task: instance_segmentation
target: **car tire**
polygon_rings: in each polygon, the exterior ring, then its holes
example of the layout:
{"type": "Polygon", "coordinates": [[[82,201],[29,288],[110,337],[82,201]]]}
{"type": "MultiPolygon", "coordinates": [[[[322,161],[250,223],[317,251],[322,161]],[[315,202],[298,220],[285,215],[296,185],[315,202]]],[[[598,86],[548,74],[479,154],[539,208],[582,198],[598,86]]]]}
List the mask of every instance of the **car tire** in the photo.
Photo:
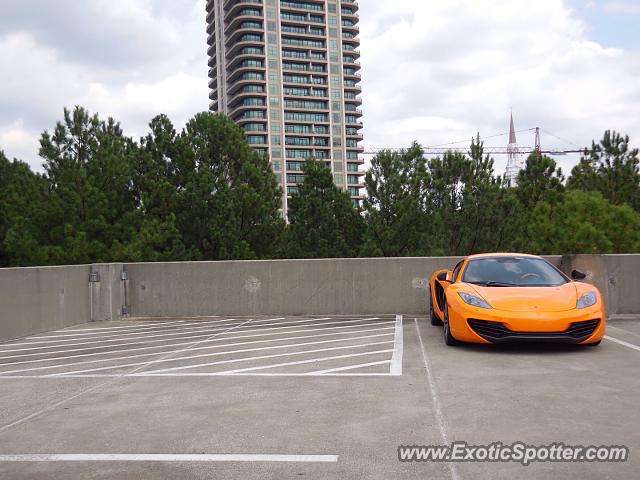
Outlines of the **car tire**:
{"type": "Polygon", "coordinates": [[[429,296],[429,312],[431,325],[436,326],[442,326],[443,324],[442,320],[439,319],[435,313],[434,309],[433,308],[433,302],[431,289],[429,288],[428,292],[429,296]]]}
{"type": "Polygon", "coordinates": [[[444,313],[443,326],[444,324],[443,332],[445,344],[448,346],[454,346],[459,345],[460,342],[453,337],[450,330],[449,323],[448,306],[445,297],[444,306],[444,313]]]}

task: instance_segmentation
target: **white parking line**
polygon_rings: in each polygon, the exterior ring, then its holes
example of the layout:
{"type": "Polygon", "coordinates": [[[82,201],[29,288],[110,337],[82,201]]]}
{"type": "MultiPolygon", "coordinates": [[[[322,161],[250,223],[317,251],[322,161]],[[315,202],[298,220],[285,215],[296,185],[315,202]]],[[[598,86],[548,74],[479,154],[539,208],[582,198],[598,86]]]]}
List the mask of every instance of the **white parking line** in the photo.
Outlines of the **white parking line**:
{"type": "MultiPolygon", "coordinates": [[[[108,342],[112,342],[124,340],[128,340],[154,338],[174,336],[191,333],[206,333],[215,332],[227,329],[233,325],[225,325],[209,328],[208,326],[202,327],[195,327],[184,329],[174,329],[169,333],[164,333],[151,335],[147,334],[143,334],[136,336],[125,335],[119,338],[84,342],[59,344],[55,340],[52,345],[51,342],[29,342],[18,344],[6,345],[11,346],[35,344],[49,344],[45,346],[33,347],[26,347],[18,349],[0,350],[0,354],[8,352],[35,350],[40,350],[48,348],[62,348],[70,346],[105,344],[104,347],[109,347],[108,342]]],[[[331,320],[329,317],[312,319],[281,322],[273,322],[273,320],[283,320],[285,318],[271,319],[271,323],[253,323],[245,327],[239,326],[239,328],[267,327],[262,330],[279,330],[289,328],[295,328],[301,325],[297,324],[312,322],[331,320]],[[271,327],[274,325],[284,325],[277,327],[271,327]]],[[[365,318],[348,321],[342,320],[334,323],[345,323],[380,320],[378,318],[365,318]]],[[[239,322],[239,320],[231,319],[226,321],[228,322],[233,321],[239,322]]],[[[258,331],[257,330],[244,330],[247,331],[258,331]]],[[[255,322],[266,322],[266,320],[255,322]]],[[[139,335],[137,332],[133,335],[139,335]]]]}
{"type": "MultiPolygon", "coordinates": [[[[31,341],[1,345],[0,347],[10,347],[22,345],[44,344],[53,347],[63,347],[69,345],[78,345],[96,343],[100,342],[87,342],[81,343],[52,345],[61,342],[75,342],[83,340],[91,340],[96,335],[100,335],[100,341],[110,341],[167,336],[177,333],[196,331],[209,328],[209,327],[222,329],[227,327],[228,325],[219,326],[220,323],[229,323],[231,322],[240,323],[244,320],[233,318],[218,320],[207,322],[185,322],[175,325],[167,327],[155,328],[145,331],[136,330],[129,332],[119,332],[110,334],[96,333],[90,334],[91,336],[84,338],[72,338],[56,340],[36,341],[31,341]],[[167,335],[150,335],[150,333],[162,333],[167,335]],[[115,339],[111,337],[120,337],[115,339]]],[[[254,320],[251,327],[266,327],[276,325],[286,325],[304,323],[318,321],[333,320],[328,317],[286,321],[280,322],[287,319],[285,317],[268,319],[254,320]]],[[[379,318],[360,318],[353,321],[375,320],[379,320],[379,318]]],[[[48,337],[29,337],[23,340],[29,340],[48,337]]],[[[50,338],[58,338],[58,335],[51,335],[50,338]]]]}
{"type": "MultiPolygon", "coordinates": [[[[416,331],[420,346],[426,375],[436,419],[442,440],[444,445],[448,445],[449,443],[446,420],[442,410],[441,403],[435,387],[434,377],[432,373],[432,369],[419,328],[418,320],[414,319],[416,331]]],[[[451,476],[452,480],[460,480],[460,476],[457,467],[454,463],[449,462],[447,463],[451,476]]]]}
{"type": "MultiPolygon", "coordinates": [[[[26,347],[15,349],[0,350],[0,354],[8,352],[36,350],[51,348],[61,348],[73,346],[101,344],[105,344],[118,341],[174,336],[184,333],[204,333],[213,332],[225,329],[233,325],[226,325],[222,326],[214,327],[207,326],[176,329],[170,333],[156,334],[152,335],[144,332],[135,332],[131,334],[121,333],[117,338],[113,338],[91,341],[76,341],[81,339],[58,340],[39,342],[25,342],[7,345],[7,347],[42,344],[42,346],[32,347],[26,347]],[[59,343],[61,342],[77,342],[75,343],[59,343]]],[[[237,325],[243,322],[234,319],[230,319],[225,322],[236,322],[237,325]]]]}
{"type": "Polygon", "coordinates": [[[339,372],[374,366],[388,364],[392,363],[392,360],[386,360],[384,361],[372,362],[363,364],[353,365],[342,367],[335,368],[324,370],[310,372],[305,375],[311,376],[316,375],[326,375],[326,374],[339,372]]]}
{"type": "MultiPolygon", "coordinates": [[[[197,326],[184,321],[167,322],[163,325],[148,325],[141,328],[120,325],[112,328],[126,327],[126,331],[115,332],[111,330],[93,332],[87,342],[73,334],[62,340],[66,329],[43,336],[26,338],[27,345],[42,344],[47,345],[0,351],[0,355],[14,350],[17,354],[2,356],[0,360],[16,360],[0,364],[0,378],[105,378],[153,376],[207,376],[230,375],[253,376],[387,376],[402,374],[403,337],[403,317],[397,314],[394,321],[390,316],[361,318],[352,315],[347,317],[283,317],[244,321],[233,318],[218,318],[209,322],[197,322],[197,326]],[[391,352],[389,358],[349,365],[339,364],[330,368],[288,373],[261,371],[282,366],[289,366],[374,355],[391,352]],[[394,349],[372,351],[266,365],[254,362],[275,358],[283,358],[344,350],[353,350],[392,344],[394,349]],[[253,361],[245,368],[206,373],[206,367],[253,361]],[[216,361],[190,365],[167,366],[166,362],[183,362],[196,359],[214,359],[223,357],[216,361]],[[276,350],[281,353],[240,358],[236,356],[276,350]],[[389,365],[387,372],[373,370],[359,373],[358,369],[389,365]],[[157,370],[147,370],[149,366],[161,365],[166,364],[157,370]],[[205,368],[203,373],[194,373],[192,369],[205,368]],[[303,350],[311,346],[324,347],[311,350],[303,350]],[[127,364],[119,362],[141,359],[127,364]],[[245,348],[225,350],[240,346],[245,348]],[[107,371],[121,369],[113,373],[107,371]]],[[[4,345],[10,349],[16,345],[4,345]]]]}
{"type": "MultiPolygon", "coordinates": [[[[12,422],[1,427],[0,428],[0,432],[1,432],[28,421],[42,414],[52,410],[68,402],[102,387],[115,382],[119,379],[125,377],[125,374],[120,374],[109,380],[95,384],[71,396],[49,405],[37,411],[12,422]]],[[[134,374],[145,367],[144,365],[129,371],[128,374],[134,374]]],[[[191,346],[196,346],[205,340],[192,342],[191,346]]],[[[221,334],[218,333],[204,339],[207,340],[213,338],[221,334]]],[[[251,322],[250,319],[240,325],[251,322]]],[[[235,326],[228,329],[231,330],[239,326],[235,326]]],[[[187,347],[181,351],[183,351],[189,348],[187,347]]],[[[180,353],[180,351],[174,353],[180,353]]],[[[160,358],[166,358],[167,356],[160,358]]]]}
{"type": "MultiPolygon", "coordinates": [[[[264,347],[235,350],[228,350],[224,351],[166,360],[164,361],[172,361],[186,359],[204,358],[212,356],[217,356],[229,354],[246,353],[256,351],[261,351],[288,348],[293,348],[305,346],[374,338],[393,335],[393,333],[384,333],[380,334],[352,337],[312,342],[297,343],[264,347]]],[[[74,367],[94,363],[130,359],[153,355],[160,355],[173,352],[174,350],[160,352],[156,352],[148,354],[117,357],[81,362],[76,362],[38,367],[5,371],[0,372],[0,376],[15,373],[19,373],[69,367],[74,367]]],[[[230,345],[224,345],[190,348],[190,352],[199,350],[225,347],[230,345]]],[[[117,365],[108,367],[106,369],[120,368],[123,365],[117,365]]],[[[137,364],[124,365],[125,366],[132,366],[137,364]]],[[[4,366],[0,364],[0,367],[4,366]]]]}
{"type": "MultiPolygon", "coordinates": [[[[145,372],[146,373],[157,373],[182,370],[224,364],[289,356],[303,355],[306,354],[348,349],[362,348],[377,345],[390,344],[394,341],[385,341],[383,342],[377,342],[320,349],[303,351],[253,357],[246,357],[219,361],[202,364],[183,366],[145,372]]],[[[144,362],[104,367],[53,374],[49,375],[52,377],[79,374],[98,371],[111,370],[117,368],[123,368],[140,365],[148,366],[166,362],[179,361],[224,354],[227,352],[219,352],[209,355],[201,355],[181,357],[176,357],[165,359],[153,360],[148,362],[144,362]]]]}
{"type": "Polygon", "coordinates": [[[380,372],[374,373],[332,373],[320,375],[312,375],[308,372],[304,373],[235,373],[231,374],[213,372],[215,373],[178,373],[156,374],[90,374],[68,375],[57,377],[53,377],[46,375],[15,375],[2,377],[2,380],[45,379],[50,380],[53,378],[65,379],[74,378],[117,378],[140,377],[205,377],[228,376],[267,377],[390,377],[389,373],[380,372]]]}
{"type": "MultiPolygon", "coordinates": [[[[363,356],[393,352],[393,349],[388,349],[386,350],[372,351],[368,352],[329,357],[311,359],[302,361],[281,363],[249,368],[219,372],[218,375],[228,375],[273,368],[305,364],[328,361],[339,359],[351,358],[363,356]]],[[[393,342],[385,342],[389,344],[393,342]]]]}
{"type": "Polygon", "coordinates": [[[156,326],[166,324],[192,322],[197,323],[209,319],[217,319],[222,317],[215,315],[203,317],[174,318],[170,319],[170,318],[160,320],[152,320],[144,321],[132,319],[115,321],[97,322],[100,323],[112,324],[110,323],[120,322],[121,324],[108,327],[99,327],[73,328],[69,327],[59,330],[61,332],[90,331],[109,330],[123,328],[129,328],[141,326],[156,326]],[[127,325],[122,325],[123,323],[127,325]]]}
{"type": "MultiPolygon", "coordinates": [[[[274,338],[263,340],[258,340],[200,347],[189,349],[193,351],[207,349],[256,344],[283,341],[322,337],[354,334],[376,332],[393,329],[396,327],[385,327],[378,328],[341,332],[328,333],[312,335],[307,335],[291,337],[274,338]]],[[[0,368],[13,365],[20,365],[38,363],[50,362],[75,358],[81,358],[89,356],[106,355],[110,355],[130,351],[138,351],[152,349],[177,347],[190,344],[190,342],[185,342],[181,343],[161,345],[149,347],[142,347],[130,349],[125,349],[103,352],[54,357],[14,362],[0,363],[0,368]]],[[[168,353],[168,350],[161,352],[151,352],[146,354],[134,355],[118,358],[133,358],[168,353]]],[[[224,341],[242,337],[229,337],[224,339],[216,339],[202,343],[224,341]]],[[[119,357],[109,357],[102,359],[97,359],[91,362],[109,361],[119,357]]],[[[306,332],[309,330],[303,330],[302,332],[306,332]]],[[[289,333],[297,333],[295,332],[286,332],[289,333]]]]}
{"type": "MultiPolygon", "coordinates": [[[[125,337],[138,334],[146,334],[156,332],[168,332],[179,331],[200,326],[203,328],[224,323],[234,322],[239,323],[243,322],[247,319],[237,318],[218,318],[210,320],[196,320],[192,321],[180,320],[158,324],[146,325],[142,328],[135,325],[127,326],[111,327],[113,328],[128,329],[124,331],[104,332],[94,332],[82,333],[84,329],[77,329],[79,333],[63,334],[69,330],[58,330],[55,335],[41,335],[24,338],[21,340],[34,340],[46,338],[63,338],[60,340],[50,340],[40,343],[83,340],[83,338],[69,338],[65,341],[64,337],[69,337],[86,336],[88,340],[100,334],[101,338],[108,338],[116,336],[123,336],[125,337]]],[[[272,322],[285,320],[285,316],[276,318],[266,318],[254,320],[256,322],[272,322]]],[[[10,343],[4,346],[12,346],[10,343]]]]}
{"type": "Polygon", "coordinates": [[[65,328],[58,331],[63,332],[79,332],[106,331],[118,329],[126,329],[140,327],[153,326],[157,326],[166,324],[170,324],[181,323],[185,320],[176,320],[160,322],[139,322],[126,320],[122,320],[122,322],[128,322],[128,325],[120,325],[108,327],[82,328],[65,328]]]}
{"type": "MultiPolygon", "coordinates": [[[[112,327],[120,330],[114,331],[94,331],[82,332],[82,328],[76,333],[65,334],[66,330],[61,330],[54,335],[43,335],[31,336],[26,339],[32,340],[60,338],[63,342],[65,338],[69,340],[78,340],[82,338],[68,338],[71,337],[85,337],[88,339],[95,336],[108,337],[141,333],[165,331],[170,331],[177,327],[186,327],[198,325],[210,325],[214,323],[228,322],[229,320],[223,320],[199,321],[196,322],[180,321],[156,325],[142,326],[130,326],[112,327]]],[[[233,319],[233,321],[241,321],[238,319],[233,319]]],[[[47,340],[51,342],[55,342],[55,340],[47,340]]]]}
{"type": "Polygon", "coordinates": [[[339,455],[301,455],[279,454],[21,454],[19,455],[0,455],[0,462],[200,462],[204,463],[215,462],[268,462],[291,463],[337,463],[339,455]]]}
{"type": "Polygon", "coordinates": [[[36,345],[41,344],[44,346],[38,347],[25,347],[20,349],[10,350],[0,350],[0,353],[15,351],[31,350],[82,345],[87,345],[119,341],[124,340],[128,340],[174,336],[186,333],[213,332],[223,330],[235,324],[247,323],[241,320],[235,319],[222,320],[226,325],[217,325],[206,324],[198,327],[190,326],[183,328],[162,329],[157,331],[162,333],[154,334],[155,331],[145,332],[134,332],[117,334],[115,339],[112,335],[104,335],[101,339],[93,341],[82,341],[85,340],[91,340],[91,338],[75,338],[64,340],[52,340],[46,341],[26,342],[4,345],[8,347],[27,345],[36,345]],[[75,343],[59,343],[61,342],[77,342],[75,343]]]}
{"type": "MultiPolygon", "coordinates": [[[[0,360],[27,357],[32,357],[35,355],[50,355],[62,353],[120,347],[122,346],[143,345],[154,343],[158,343],[173,340],[183,340],[203,337],[203,335],[193,335],[174,339],[166,339],[134,342],[111,345],[104,345],[93,347],[78,348],[65,350],[49,351],[22,354],[0,357],[0,360]]],[[[320,331],[345,329],[366,327],[384,325],[389,325],[390,321],[384,321],[359,325],[354,325],[309,329],[305,327],[331,325],[358,322],[363,320],[349,320],[351,321],[330,322],[326,322],[315,324],[304,325],[305,329],[285,332],[286,334],[315,332],[320,331]]],[[[247,338],[281,335],[282,331],[273,333],[262,333],[249,335],[245,335],[213,340],[208,340],[204,343],[211,341],[224,341],[232,339],[247,338]]],[[[115,352],[111,350],[104,352],[99,352],[91,353],[91,355],[104,354],[111,354],[115,352]]],[[[166,345],[160,345],[157,347],[138,347],[137,349],[141,350],[147,348],[161,348],[166,345]]],[[[277,330],[275,329],[258,329],[253,332],[263,332],[266,330],[277,330]]],[[[240,333],[250,333],[253,331],[243,331],[240,333]]],[[[189,344],[191,342],[186,342],[181,345],[189,344]]],[[[39,362],[47,359],[38,359],[39,362]]]]}
{"type": "Polygon", "coordinates": [[[390,374],[396,376],[402,375],[403,344],[403,319],[402,315],[396,315],[395,331],[394,342],[394,349],[391,361],[390,370],[390,374]]]}
{"type": "Polygon", "coordinates": [[[608,336],[603,337],[608,340],[621,345],[635,350],[640,351],[640,347],[636,345],[608,336]]]}
{"type": "MultiPolygon", "coordinates": [[[[87,345],[104,344],[105,347],[109,347],[108,342],[113,342],[120,341],[177,336],[184,334],[195,333],[205,334],[204,336],[211,332],[223,331],[233,325],[225,325],[223,326],[209,327],[209,326],[175,329],[168,333],[155,334],[154,335],[133,333],[138,336],[126,335],[117,338],[84,342],[70,343],[57,343],[60,341],[46,342],[29,342],[18,344],[6,345],[10,347],[19,345],[40,344],[48,344],[44,346],[34,347],[26,347],[18,349],[0,350],[0,354],[8,352],[38,350],[49,348],[62,348],[72,346],[87,345]]],[[[290,328],[295,328],[297,325],[286,327],[271,328],[271,325],[287,325],[317,321],[331,320],[327,317],[308,320],[285,322],[258,324],[254,324],[248,325],[243,328],[263,327],[267,330],[290,328]]],[[[240,324],[241,320],[229,319],[224,322],[229,322],[234,321],[240,324]]],[[[368,319],[359,319],[358,321],[364,321],[368,319]]],[[[282,319],[272,319],[276,321],[282,319]]],[[[75,340],[66,340],[70,342],[75,340]]]]}
{"type": "Polygon", "coordinates": [[[630,336],[638,338],[640,338],[640,332],[634,332],[623,328],[619,326],[615,326],[608,323],[606,327],[609,332],[613,330],[623,336],[630,336]]]}

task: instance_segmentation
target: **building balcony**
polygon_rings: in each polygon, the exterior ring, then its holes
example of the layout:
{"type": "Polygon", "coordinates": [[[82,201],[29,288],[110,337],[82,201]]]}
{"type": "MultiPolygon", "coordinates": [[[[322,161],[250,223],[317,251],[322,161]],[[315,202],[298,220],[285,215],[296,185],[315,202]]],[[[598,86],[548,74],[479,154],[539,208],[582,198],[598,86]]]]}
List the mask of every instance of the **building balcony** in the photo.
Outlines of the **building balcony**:
{"type": "Polygon", "coordinates": [[[262,78],[266,78],[266,67],[248,66],[243,67],[238,67],[232,71],[228,73],[227,78],[228,83],[233,83],[239,80],[239,77],[244,73],[255,73],[262,74],[262,78]]]}
{"type": "Polygon", "coordinates": [[[359,10],[359,6],[357,1],[353,0],[343,0],[340,2],[342,7],[345,8],[349,9],[353,12],[355,13],[359,10]]]}
{"type": "Polygon", "coordinates": [[[233,0],[231,1],[225,2],[224,10],[225,12],[225,23],[228,23],[234,16],[238,14],[238,11],[245,8],[250,9],[256,9],[262,11],[263,5],[262,0],[237,0],[234,2],[233,0]]]}
{"type": "MultiPolygon", "coordinates": [[[[240,15],[231,19],[231,20],[226,26],[224,32],[227,37],[233,34],[239,29],[239,25],[244,22],[250,22],[263,23],[262,13],[256,15],[240,15]]],[[[264,25],[258,29],[262,32],[264,29],[264,25]]]]}
{"type": "Polygon", "coordinates": [[[233,82],[228,82],[228,90],[231,96],[239,91],[243,87],[247,85],[253,85],[262,86],[266,89],[266,79],[260,79],[249,78],[245,79],[237,79],[233,82]]]}
{"type": "Polygon", "coordinates": [[[262,62],[263,65],[266,65],[266,58],[264,54],[260,54],[256,53],[257,54],[245,54],[234,57],[232,61],[228,63],[227,71],[232,72],[244,61],[257,61],[262,62]]]}
{"type": "Polygon", "coordinates": [[[232,117],[230,116],[233,120],[241,126],[247,123],[258,123],[263,122],[266,124],[268,120],[265,113],[265,115],[261,117],[239,117],[241,116],[232,117]]]}
{"type": "Polygon", "coordinates": [[[346,96],[345,95],[344,100],[346,104],[355,105],[359,106],[362,105],[362,98],[360,97],[350,97],[346,96]]]}
{"type": "Polygon", "coordinates": [[[306,0],[305,3],[315,6],[317,8],[311,8],[300,4],[288,2],[287,0],[281,0],[280,5],[281,10],[293,11],[299,13],[315,13],[322,14],[326,13],[324,9],[324,1],[320,1],[306,0]]]}
{"type": "Polygon", "coordinates": [[[362,146],[348,146],[347,145],[346,150],[362,153],[364,152],[364,147],[362,146]]]}
{"type": "Polygon", "coordinates": [[[322,113],[329,113],[330,109],[328,105],[325,107],[320,108],[316,107],[302,106],[296,106],[284,105],[284,110],[287,111],[301,112],[310,111],[322,113]]]}
{"type": "Polygon", "coordinates": [[[226,36],[225,45],[227,52],[237,45],[244,42],[251,42],[256,43],[261,45],[264,44],[264,30],[256,28],[239,28],[226,36]],[[244,35],[252,35],[256,37],[255,39],[241,41],[240,38],[244,35]]]}
{"type": "Polygon", "coordinates": [[[361,121],[354,121],[356,122],[350,121],[346,121],[345,119],[345,124],[349,126],[354,127],[359,129],[363,128],[363,125],[361,121]]]}
{"type": "Polygon", "coordinates": [[[346,78],[355,79],[356,81],[360,81],[361,79],[361,74],[358,72],[343,72],[344,77],[346,78]]]}
{"type": "Polygon", "coordinates": [[[352,61],[343,59],[343,65],[358,69],[362,68],[361,67],[361,63],[359,61],[355,60],[352,61]]]}
{"type": "Polygon", "coordinates": [[[241,104],[241,103],[229,108],[229,117],[233,117],[244,111],[250,110],[261,111],[267,109],[266,100],[265,96],[265,103],[261,104],[241,104]]]}
{"type": "Polygon", "coordinates": [[[242,91],[242,89],[233,89],[237,91],[230,93],[229,98],[229,103],[234,104],[238,101],[245,98],[250,97],[262,97],[263,95],[266,100],[266,90],[262,88],[262,91],[242,91]]]}

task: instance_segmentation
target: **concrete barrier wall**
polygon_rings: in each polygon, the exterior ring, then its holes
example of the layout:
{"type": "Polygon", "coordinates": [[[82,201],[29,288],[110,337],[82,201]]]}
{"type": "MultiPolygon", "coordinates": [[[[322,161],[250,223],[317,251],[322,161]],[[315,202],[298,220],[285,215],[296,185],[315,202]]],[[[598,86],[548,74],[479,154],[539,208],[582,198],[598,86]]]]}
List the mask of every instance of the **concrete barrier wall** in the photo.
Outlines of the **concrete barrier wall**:
{"type": "MultiPolygon", "coordinates": [[[[251,261],[141,264],[105,264],[86,266],[0,269],[0,341],[90,321],[114,320],[128,315],[136,317],[158,317],[220,315],[373,314],[395,313],[425,314],[427,279],[435,270],[453,267],[459,258],[405,258],[251,261]]],[[[545,257],[566,272],[577,269],[588,274],[587,281],[596,285],[603,292],[609,315],[640,314],[640,255],[580,255],[545,257]]]]}
{"type": "Polygon", "coordinates": [[[579,270],[587,274],[586,282],[594,284],[603,294],[608,315],[640,315],[640,254],[628,254],[626,255],[576,255],[562,257],[561,268],[567,273],[574,269],[579,270]]]}
{"type": "Polygon", "coordinates": [[[132,316],[223,315],[368,314],[425,312],[427,279],[433,271],[442,268],[452,268],[457,258],[403,258],[399,259],[362,259],[306,260],[141,264],[126,265],[129,275],[129,311],[132,316]]]}
{"type": "MultiPolygon", "coordinates": [[[[425,314],[427,307],[426,291],[430,275],[438,269],[451,268],[459,261],[460,257],[339,259],[319,260],[247,261],[144,264],[130,264],[125,266],[129,273],[129,311],[132,316],[141,317],[228,315],[374,314],[406,313],[411,314],[425,314]]],[[[545,257],[558,266],[562,257],[545,257]]]]}
{"type": "Polygon", "coordinates": [[[90,266],[69,266],[62,267],[22,268],[0,269],[0,340],[6,340],[86,322],[90,318],[89,287],[88,281],[90,266]]]}
{"type": "Polygon", "coordinates": [[[640,313],[640,255],[604,255],[607,275],[607,300],[610,305],[610,311],[619,314],[636,314],[640,313]]]}

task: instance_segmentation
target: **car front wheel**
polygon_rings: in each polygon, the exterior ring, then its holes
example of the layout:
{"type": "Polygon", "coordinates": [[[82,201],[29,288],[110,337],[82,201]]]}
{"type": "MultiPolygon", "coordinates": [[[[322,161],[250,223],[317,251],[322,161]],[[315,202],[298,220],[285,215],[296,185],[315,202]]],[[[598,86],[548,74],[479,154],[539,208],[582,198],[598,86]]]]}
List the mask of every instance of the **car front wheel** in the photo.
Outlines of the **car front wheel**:
{"type": "Polygon", "coordinates": [[[429,294],[429,313],[430,317],[431,325],[436,326],[442,326],[443,322],[437,316],[433,308],[433,299],[431,290],[430,288],[428,292],[429,294]]]}
{"type": "Polygon", "coordinates": [[[459,344],[460,342],[453,337],[450,330],[450,323],[449,321],[448,306],[445,298],[444,305],[444,317],[443,322],[444,326],[443,330],[444,334],[444,340],[446,345],[450,346],[454,346],[459,344]]]}

